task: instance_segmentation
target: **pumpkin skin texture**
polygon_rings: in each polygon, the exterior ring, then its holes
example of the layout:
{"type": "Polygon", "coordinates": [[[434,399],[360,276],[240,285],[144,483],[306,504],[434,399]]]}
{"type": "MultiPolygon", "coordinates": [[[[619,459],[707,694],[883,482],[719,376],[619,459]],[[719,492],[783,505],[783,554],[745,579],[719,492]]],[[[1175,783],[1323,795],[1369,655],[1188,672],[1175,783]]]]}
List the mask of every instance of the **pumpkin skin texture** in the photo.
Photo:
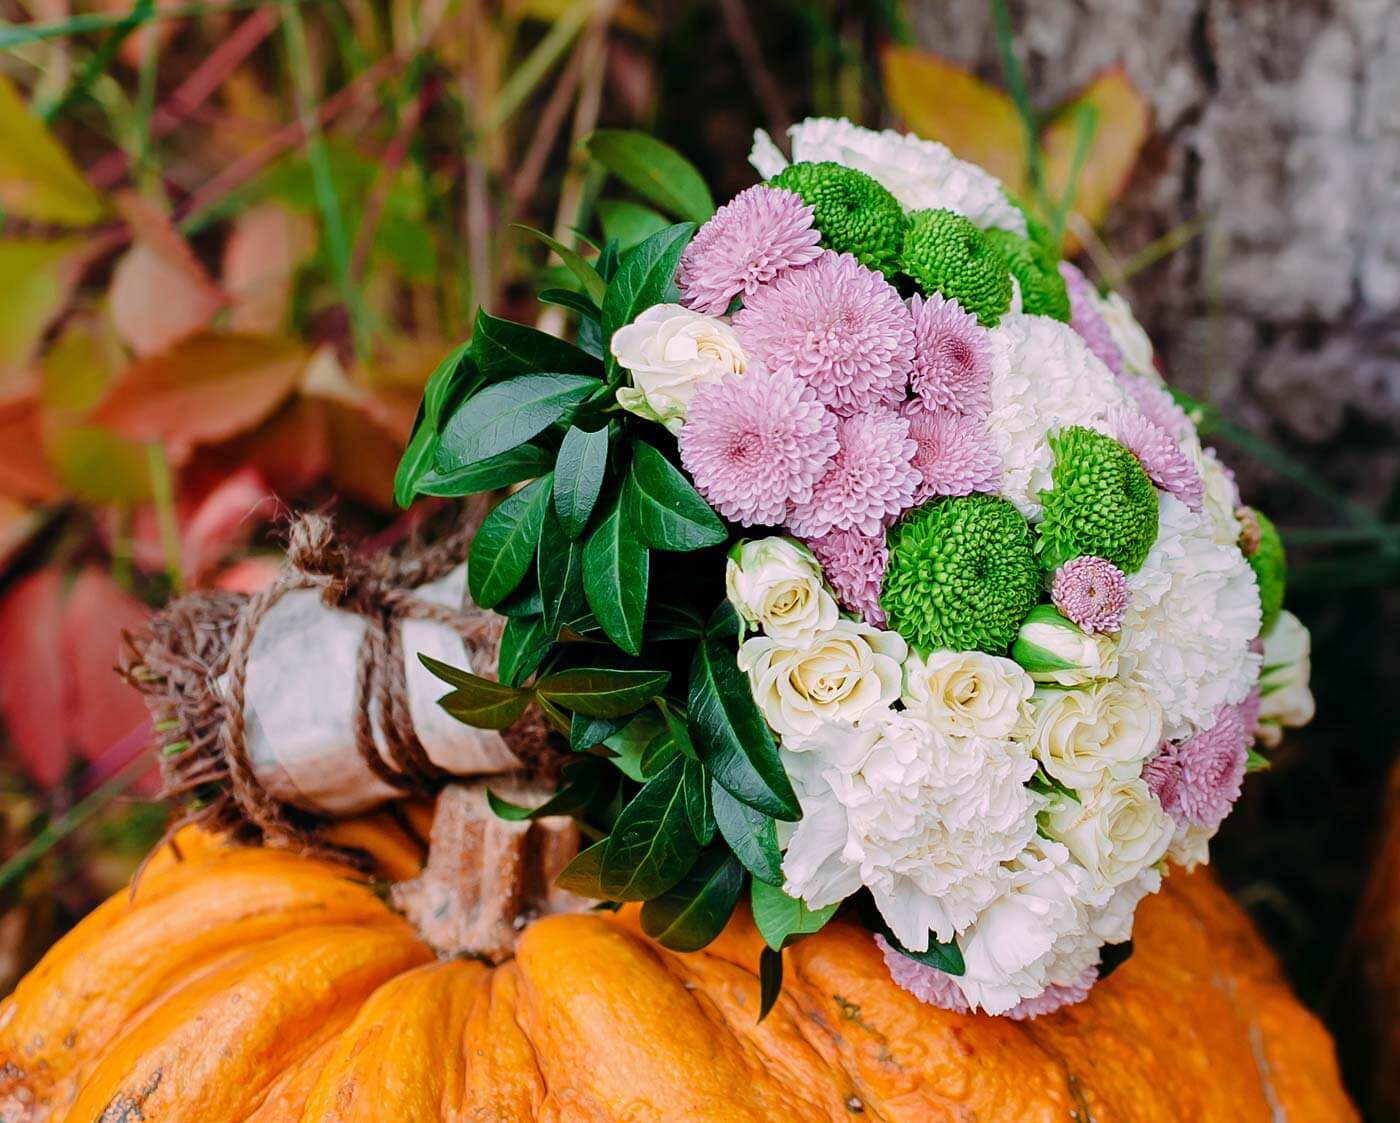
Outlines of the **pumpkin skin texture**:
{"type": "MultiPolygon", "coordinates": [[[[133,895],[106,902],[63,939],[0,1006],[0,1123],[156,1121],[171,1123],[539,1121],[751,1123],[867,1119],[873,1123],[1157,1121],[1353,1120],[1324,1030],[1292,997],[1244,915],[1206,875],[1177,873],[1139,909],[1135,955],[1083,1004],[1031,1023],[947,1013],[921,1004],[890,982],[869,934],[841,922],[785,952],[785,991],[768,1019],[756,1024],[758,934],[742,912],[705,951],[682,956],[659,948],[640,933],[636,911],[549,916],[524,929],[514,959],[494,968],[468,959],[440,960],[360,879],[333,864],[279,851],[229,848],[193,837],[182,862],[154,860],[133,895]]],[[[383,854],[398,867],[406,854],[403,837],[385,832],[383,854]]],[[[363,832],[360,843],[375,852],[377,835],[363,832]]]]}
{"type": "Polygon", "coordinates": [[[1371,1009],[1375,1038],[1374,1107],[1381,1119],[1400,1119],[1400,764],[1390,771],[1384,811],[1382,836],[1370,869],[1359,929],[1366,983],[1366,996],[1371,1009]]]}

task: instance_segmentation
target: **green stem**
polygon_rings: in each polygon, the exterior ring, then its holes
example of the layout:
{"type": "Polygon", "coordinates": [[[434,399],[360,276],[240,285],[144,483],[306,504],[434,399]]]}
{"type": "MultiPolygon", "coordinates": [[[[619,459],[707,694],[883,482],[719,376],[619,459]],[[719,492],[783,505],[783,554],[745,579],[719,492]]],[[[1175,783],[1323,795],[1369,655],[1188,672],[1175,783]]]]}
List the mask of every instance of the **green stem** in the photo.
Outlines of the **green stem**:
{"type": "Polygon", "coordinates": [[[1030,188],[1038,203],[1044,204],[1043,180],[1038,139],[1038,125],[1034,111],[1031,105],[1023,72],[1015,53],[1014,36],[1005,0],[992,0],[992,11],[999,53],[1008,89],[1023,126],[1027,153],[1027,169],[1030,188]]]}
{"type": "Polygon", "coordinates": [[[36,42],[119,28],[129,23],[133,27],[157,21],[187,19],[212,14],[264,7],[270,4],[289,7],[309,2],[309,0],[227,0],[221,3],[196,3],[170,8],[157,8],[148,4],[140,16],[134,19],[132,13],[114,14],[89,14],[51,23],[12,24],[0,27],[0,50],[6,50],[36,42]]]}
{"type": "Polygon", "coordinates": [[[147,445],[148,471],[166,569],[173,593],[178,596],[183,590],[183,576],[177,512],[175,505],[173,478],[164,446],[157,441],[147,445]]]}

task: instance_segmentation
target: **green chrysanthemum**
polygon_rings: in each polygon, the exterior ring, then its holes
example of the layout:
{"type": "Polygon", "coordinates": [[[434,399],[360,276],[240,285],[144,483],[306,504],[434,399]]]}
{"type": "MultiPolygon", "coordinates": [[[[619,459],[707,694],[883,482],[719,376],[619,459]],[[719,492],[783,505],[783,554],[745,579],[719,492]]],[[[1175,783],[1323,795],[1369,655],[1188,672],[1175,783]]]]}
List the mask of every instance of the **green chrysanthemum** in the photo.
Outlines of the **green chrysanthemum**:
{"type": "Polygon", "coordinates": [[[771,186],[793,191],[813,208],[815,225],[821,236],[821,244],[837,252],[850,253],[867,267],[888,274],[897,269],[907,223],[900,204],[887,189],[865,173],[831,162],[801,162],[789,166],[768,182],[771,186]]]}
{"type": "Polygon", "coordinates": [[[1009,268],[1005,255],[968,219],[951,211],[940,209],[912,212],[905,236],[902,263],[903,271],[913,278],[926,295],[936,292],[957,302],[987,327],[995,326],[1010,306],[1012,290],[1009,268]]]}
{"type": "Polygon", "coordinates": [[[938,499],[908,514],[887,533],[888,559],[880,601],[890,626],[918,649],[978,650],[998,654],[1004,653],[1039,596],[1040,582],[1030,528],[1018,511],[1007,501],[983,495],[938,499]]]}
{"type": "Polygon", "coordinates": [[[1263,622],[1262,630],[1267,631],[1276,620],[1283,607],[1286,579],[1286,561],[1284,548],[1280,534],[1270,519],[1256,509],[1253,513],[1259,529],[1259,545],[1247,559],[1254,573],[1259,587],[1263,622]]]}
{"type": "Polygon", "coordinates": [[[1158,497],[1153,485],[1134,455],[1114,439],[1086,427],[1071,427],[1048,439],[1055,456],[1051,490],[1039,492],[1045,518],[1038,528],[1040,565],[1052,571],[1075,557],[1090,555],[1105,558],[1127,574],[1139,570],[1156,537],[1158,520],[1158,497]]]}
{"type": "Polygon", "coordinates": [[[1006,192],[1006,197],[1012,206],[1021,213],[1026,225],[1028,238],[1036,245],[1056,260],[1060,254],[1060,248],[1055,242],[1048,226],[1037,218],[1023,201],[1006,192]]]}
{"type": "Polygon", "coordinates": [[[1010,272],[1020,285],[1023,312],[1042,315],[1068,323],[1072,315],[1065,281],[1059,272],[1056,257],[1034,241],[1000,229],[991,229],[983,233],[1006,257],[1010,272]]]}

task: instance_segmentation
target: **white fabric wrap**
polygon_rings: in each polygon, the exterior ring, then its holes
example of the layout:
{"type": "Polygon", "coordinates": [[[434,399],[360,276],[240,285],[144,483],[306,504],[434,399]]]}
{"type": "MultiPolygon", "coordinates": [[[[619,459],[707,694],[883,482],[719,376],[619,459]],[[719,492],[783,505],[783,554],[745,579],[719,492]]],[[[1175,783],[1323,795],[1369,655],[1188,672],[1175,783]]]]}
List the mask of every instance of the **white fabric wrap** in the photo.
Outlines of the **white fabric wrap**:
{"type": "MultiPolygon", "coordinates": [[[[356,671],[365,622],[359,615],[325,606],[317,589],[297,589],[282,596],[268,612],[255,633],[248,660],[245,693],[246,738],[249,758],[258,780],[275,798],[306,809],[337,816],[357,812],[401,794],[378,778],[364,763],[356,747],[353,723],[356,671]]],[[[450,688],[425,669],[417,657],[421,653],[470,671],[470,660],[456,631],[433,621],[407,619],[401,622],[408,702],[416,734],[432,763],[457,776],[483,775],[513,770],[519,763],[497,731],[470,728],[445,712],[436,702],[450,688]]],[[[422,586],[414,594],[424,600],[455,607],[461,604],[466,570],[461,565],[439,580],[422,586]]],[[[371,706],[376,739],[382,758],[390,760],[378,728],[378,706],[371,706]]]]}

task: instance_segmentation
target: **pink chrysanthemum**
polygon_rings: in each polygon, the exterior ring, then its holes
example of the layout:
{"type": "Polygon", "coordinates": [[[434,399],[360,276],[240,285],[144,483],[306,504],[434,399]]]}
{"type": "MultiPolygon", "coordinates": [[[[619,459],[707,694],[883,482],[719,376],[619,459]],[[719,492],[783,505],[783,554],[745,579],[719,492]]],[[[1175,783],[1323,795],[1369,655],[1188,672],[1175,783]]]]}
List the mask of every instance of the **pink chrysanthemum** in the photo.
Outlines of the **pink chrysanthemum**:
{"type": "Polygon", "coordinates": [[[820,235],[813,225],[813,210],[795,192],[757,185],[740,192],[701,227],[680,258],[677,279],[683,305],[707,315],[723,315],[736,295],[748,296],[786,270],[808,264],[820,254],[820,235]]]}
{"type": "Polygon", "coordinates": [[[679,439],[682,462],[701,494],[725,517],[745,525],[782,523],[793,504],[806,502],[837,451],[836,420],[820,403],[811,389],[789,372],[752,367],[743,375],[731,375],[700,388],[692,399],[679,439]]]}
{"type": "Polygon", "coordinates": [[[828,469],[812,489],[809,500],[796,502],[789,526],[800,538],[820,538],[835,529],[854,530],[871,537],[881,533],[886,523],[912,506],[921,477],[913,462],[918,446],[909,436],[908,422],[890,409],[878,409],[837,420],[838,447],[828,469]]]}
{"type": "Polygon", "coordinates": [[[1092,285],[1080,270],[1070,262],[1062,260],[1059,264],[1059,271],[1066,284],[1071,310],[1070,326],[1083,338],[1091,351],[1116,375],[1124,375],[1121,352],[1113,340],[1108,326],[1095,304],[1092,285]]]}
{"type": "Polygon", "coordinates": [[[1144,768],[1144,779],[1167,811],[1177,822],[1207,829],[1217,828],[1238,799],[1246,769],[1247,755],[1258,720],[1260,701],[1257,690],[1241,703],[1219,707],[1211,728],[1179,743],[1164,745],[1144,768]]]}
{"type": "Polygon", "coordinates": [[[962,496],[976,492],[991,493],[1000,485],[1002,466],[1001,459],[980,419],[943,408],[927,409],[920,402],[911,400],[900,411],[909,423],[909,434],[917,446],[913,462],[922,480],[914,498],[917,504],[936,496],[962,496]]]}
{"type": "Polygon", "coordinates": [[[788,272],[755,291],[732,320],[748,356],[770,366],[790,368],[816,391],[819,400],[844,417],[880,405],[891,405],[903,400],[912,363],[914,333],[910,313],[896,291],[880,275],[860,265],[854,256],[825,251],[811,264],[788,272]]]}
{"type": "Polygon", "coordinates": [[[1119,631],[1129,600],[1126,577],[1118,567],[1103,558],[1087,555],[1072,559],[1063,564],[1056,573],[1052,582],[1051,595],[1054,605],[1064,616],[1086,632],[1095,633],[1113,633],[1119,631]]]}
{"type": "Polygon", "coordinates": [[[920,401],[930,408],[941,408],[984,418],[990,409],[991,349],[988,334],[978,323],[976,317],[955,302],[933,292],[927,299],[915,293],[909,305],[914,327],[914,350],[911,386],[920,401]]]}
{"type": "Polygon", "coordinates": [[[858,613],[867,624],[882,628],[886,622],[885,614],[878,603],[888,555],[883,533],[870,536],[851,530],[833,530],[821,537],[808,540],[807,544],[817,559],[842,605],[849,610],[858,613]]]}
{"type": "Polygon", "coordinates": [[[1139,376],[1124,374],[1118,381],[1119,386],[1132,398],[1142,416],[1180,442],[1194,432],[1194,427],[1187,414],[1165,388],[1139,376]]]}
{"type": "Polygon", "coordinates": [[[1016,1021],[1029,1020],[1050,1014],[1064,1007],[1084,1001],[1098,979],[1098,967],[1091,966],[1083,971],[1080,976],[1068,984],[1050,984],[1038,995],[1025,999],[1006,1012],[1005,1016],[1016,1021]]]}
{"type": "Polygon", "coordinates": [[[892,981],[925,1003],[956,1013],[969,1013],[970,1007],[966,998],[951,976],[938,969],[918,962],[894,949],[882,935],[876,934],[875,941],[881,952],[892,981]]]}
{"type": "Polygon", "coordinates": [[[1204,485],[1199,473],[1171,435],[1135,410],[1128,408],[1114,408],[1110,414],[1110,425],[1116,438],[1133,453],[1155,486],[1174,495],[1192,510],[1199,510],[1204,496],[1204,485]]]}

